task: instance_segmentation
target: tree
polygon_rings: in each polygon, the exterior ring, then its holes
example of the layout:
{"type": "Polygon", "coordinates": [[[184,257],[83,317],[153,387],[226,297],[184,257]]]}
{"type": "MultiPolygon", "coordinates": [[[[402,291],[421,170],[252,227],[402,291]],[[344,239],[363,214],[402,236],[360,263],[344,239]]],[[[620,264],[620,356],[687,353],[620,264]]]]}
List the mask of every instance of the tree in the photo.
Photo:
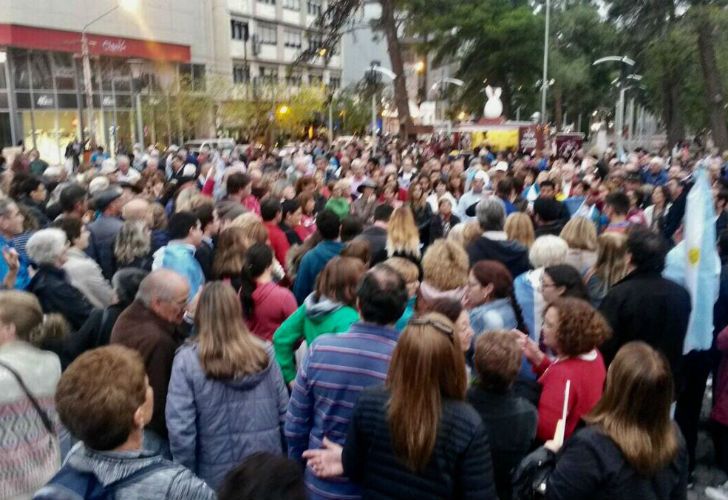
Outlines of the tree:
{"type": "MultiPolygon", "coordinates": [[[[374,25],[383,32],[386,40],[391,67],[396,76],[394,80],[395,103],[397,108],[401,135],[405,137],[410,137],[413,131],[413,122],[410,115],[401,45],[399,40],[401,23],[397,18],[396,13],[401,9],[403,0],[378,0],[382,9],[381,17],[374,25]]],[[[363,4],[363,0],[330,0],[326,8],[314,21],[312,28],[322,32],[323,38],[320,45],[316,46],[311,45],[301,53],[297,59],[296,63],[308,62],[318,57],[330,58],[348,27],[351,19],[357,11],[363,4]]]]}

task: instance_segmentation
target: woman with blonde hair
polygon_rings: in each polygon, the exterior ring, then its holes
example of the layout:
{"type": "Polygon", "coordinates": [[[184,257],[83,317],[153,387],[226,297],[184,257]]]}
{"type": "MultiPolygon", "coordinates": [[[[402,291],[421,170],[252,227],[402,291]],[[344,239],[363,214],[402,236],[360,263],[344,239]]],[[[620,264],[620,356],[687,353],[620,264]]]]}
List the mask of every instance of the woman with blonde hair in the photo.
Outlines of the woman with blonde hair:
{"type": "Polygon", "coordinates": [[[203,288],[195,314],[196,340],[181,347],[176,353],[172,368],[166,407],[166,420],[171,451],[174,461],[185,466],[215,489],[221,485],[225,475],[249,455],[256,452],[283,453],[282,430],[288,399],[288,395],[271,347],[250,333],[244,324],[239,298],[232,288],[222,282],[213,282],[203,288]]]}
{"type": "Polygon", "coordinates": [[[387,236],[385,248],[383,249],[374,256],[372,266],[392,257],[400,257],[408,259],[417,265],[421,272],[421,265],[420,236],[412,212],[409,207],[403,206],[394,210],[389,220],[387,227],[387,236]]]}
{"type": "Polygon", "coordinates": [[[618,233],[604,233],[597,238],[598,245],[596,261],[592,268],[585,273],[584,278],[593,305],[598,308],[602,301],[612,287],[627,275],[627,254],[626,235],[618,233]]]}
{"type": "MultiPolygon", "coordinates": [[[[526,462],[539,463],[541,480],[538,489],[541,497],[548,499],[577,498],[641,500],[646,498],[677,499],[687,497],[688,460],[685,443],[671,417],[674,388],[669,364],[662,354],[643,342],[631,342],[622,347],[609,367],[604,394],[593,410],[582,418],[587,425],[571,437],[557,456],[560,446],[553,442],[549,442],[526,459],[517,474],[516,485],[524,484],[527,494],[532,491],[533,483],[523,474],[526,462]]],[[[722,498],[722,494],[714,497],[707,491],[709,498],[722,498]]]]}
{"type": "Polygon", "coordinates": [[[530,249],[535,240],[535,233],[533,223],[531,219],[526,213],[521,212],[517,212],[509,215],[506,220],[504,230],[509,240],[516,241],[530,249]]]}
{"type": "Polygon", "coordinates": [[[366,389],[361,393],[354,408],[346,442],[343,448],[324,438],[324,449],[305,451],[304,456],[314,473],[320,477],[330,477],[344,474],[352,481],[360,484],[364,498],[496,498],[487,432],[475,410],[465,402],[467,383],[464,360],[453,323],[441,314],[429,313],[420,318],[411,320],[399,339],[392,356],[385,386],[366,389]]]}
{"type": "Polygon", "coordinates": [[[587,218],[579,216],[575,216],[569,220],[560,233],[560,237],[567,242],[569,249],[567,254],[566,263],[577,269],[582,275],[592,268],[596,261],[597,239],[597,234],[595,225],[587,218]]]}
{"type": "Polygon", "coordinates": [[[423,278],[418,291],[418,297],[416,307],[417,311],[421,313],[431,310],[431,306],[436,300],[449,298],[461,301],[465,295],[468,278],[469,261],[466,251],[460,246],[449,240],[440,239],[434,242],[427,250],[422,260],[423,278]]]}
{"type": "Polygon", "coordinates": [[[462,222],[452,227],[448,235],[447,239],[456,243],[465,249],[473,242],[479,238],[483,231],[477,221],[471,221],[469,222],[462,222]]]}

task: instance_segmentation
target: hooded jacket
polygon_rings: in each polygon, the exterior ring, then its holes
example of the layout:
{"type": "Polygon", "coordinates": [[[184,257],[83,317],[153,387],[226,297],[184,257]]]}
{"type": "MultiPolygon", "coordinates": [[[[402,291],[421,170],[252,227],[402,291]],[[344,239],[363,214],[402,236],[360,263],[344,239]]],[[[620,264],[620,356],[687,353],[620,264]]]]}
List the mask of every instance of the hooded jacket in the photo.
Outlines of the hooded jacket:
{"type": "Polygon", "coordinates": [[[252,453],[263,452],[278,454],[283,452],[283,436],[282,431],[288,400],[288,395],[279,369],[273,359],[272,349],[267,347],[269,363],[261,372],[227,380],[217,380],[208,377],[201,366],[197,343],[189,343],[179,349],[174,360],[165,410],[171,452],[175,462],[184,465],[215,489],[219,488],[226,474],[252,453]]]}
{"type": "Polygon", "coordinates": [[[529,269],[528,249],[519,243],[514,241],[506,240],[497,240],[482,236],[470,244],[466,248],[469,258],[471,266],[482,260],[494,260],[500,262],[506,266],[513,277],[518,276],[529,269]]]}
{"type": "Polygon", "coordinates": [[[200,265],[195,256],[195,249],[193,245],[187,244],[180,241],[172,241],[155,252],[152,266],[152,270],[156,270],[162,268],[169,269],[176,272],[187,279],[190,288],[189,295],[189,300],[192,300],[200,288],[205,282],[204,274],[200,265]]]}
{"type": "Polygon", "coordinates": [[[340,333],[348,331],[350,325],[359,320],[359,314],[354,308],[331,300],[325,297],[317,298],[315,292],[308,296],[304,302],[276,331],[273,336],[273,341],[276,359],[280,365],[286,385],[296,378],[295,352],[304,338],[309,346],[319,335],[330,333],[340,333]]]}
{"type": "Polygon", "coordinates": [[[253,334],[267,341],[271,341],[276,330],[289,316],[295,312],[297,305],[295,298],[291,291],[272,282],[261,284],[256,287],[252,295],[254,303],[254,310],[251,318],[246,320],[247,325],[253,334]]]}
{"type": "MultiPolygon", "coordinates": [[[[161,467],[147,474],[141,473],[139,479],[120,486],[115,492],[114,498],[121,500],[152,499],[159,500],[214,500],[217,496],[206,484],[183,466],[170,462],[152,452],[142,450],[136,451],[116,452],[106,451],[102,452],[89,449],[82,443],[76,443],[66,458],[66,462],[81,472],[92,472],[100,483],[105,486],[125,479],[138,471],[155,463],[164,462],[167,467],[161,467]]],[[[60,500],[83,500],[83,497],[57,486],[49,485],[39,490],[34,498],[60,500]]]]}

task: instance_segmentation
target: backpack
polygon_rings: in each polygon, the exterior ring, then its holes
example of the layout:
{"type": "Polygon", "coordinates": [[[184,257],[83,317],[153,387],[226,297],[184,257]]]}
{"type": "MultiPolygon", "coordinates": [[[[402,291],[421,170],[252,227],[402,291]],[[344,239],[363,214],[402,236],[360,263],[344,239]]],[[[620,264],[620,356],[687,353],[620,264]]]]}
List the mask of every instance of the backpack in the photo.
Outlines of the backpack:
{"type": "Polygon", "coordinates": [[[118,489],[135,482],[152,473],[168,466],[166,461],[162,460],[146,466],[126,477],[105,486],[100,483],[93,472],[81,471],[66,463],[46,485],[33,496],[33,500],[76,500],[80,498],[87,500],[113,500],[118,489]]]}

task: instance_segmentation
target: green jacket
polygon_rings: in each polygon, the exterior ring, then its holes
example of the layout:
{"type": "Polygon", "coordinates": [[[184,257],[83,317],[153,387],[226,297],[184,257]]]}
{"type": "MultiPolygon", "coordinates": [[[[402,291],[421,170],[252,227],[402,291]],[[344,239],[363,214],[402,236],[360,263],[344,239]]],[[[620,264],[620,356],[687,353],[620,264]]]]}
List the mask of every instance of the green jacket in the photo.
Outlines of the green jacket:
{"type": "Polygon", "coordinates": [[[326,203],[325,208],[331,210],[339,216],[340,219],[346,216],[350,213],[351,204],[349,200],[345,198],[335,198],[331,197],[326,203]]]}
{"type": "Polygon", "coordinates": [[[295,352],[299,346],[301,341],[305,339],[308,346],[320,335],[332,333],[342,333],[348,331],[350,325],[359,320],[359,314],[354,308],[327,300],[329,299],[316,300],[312,293],[297,310],[283,322],[273,335],[273,342],[276,359],[281,369],[286,385],[296,378],[295,352]]]}

